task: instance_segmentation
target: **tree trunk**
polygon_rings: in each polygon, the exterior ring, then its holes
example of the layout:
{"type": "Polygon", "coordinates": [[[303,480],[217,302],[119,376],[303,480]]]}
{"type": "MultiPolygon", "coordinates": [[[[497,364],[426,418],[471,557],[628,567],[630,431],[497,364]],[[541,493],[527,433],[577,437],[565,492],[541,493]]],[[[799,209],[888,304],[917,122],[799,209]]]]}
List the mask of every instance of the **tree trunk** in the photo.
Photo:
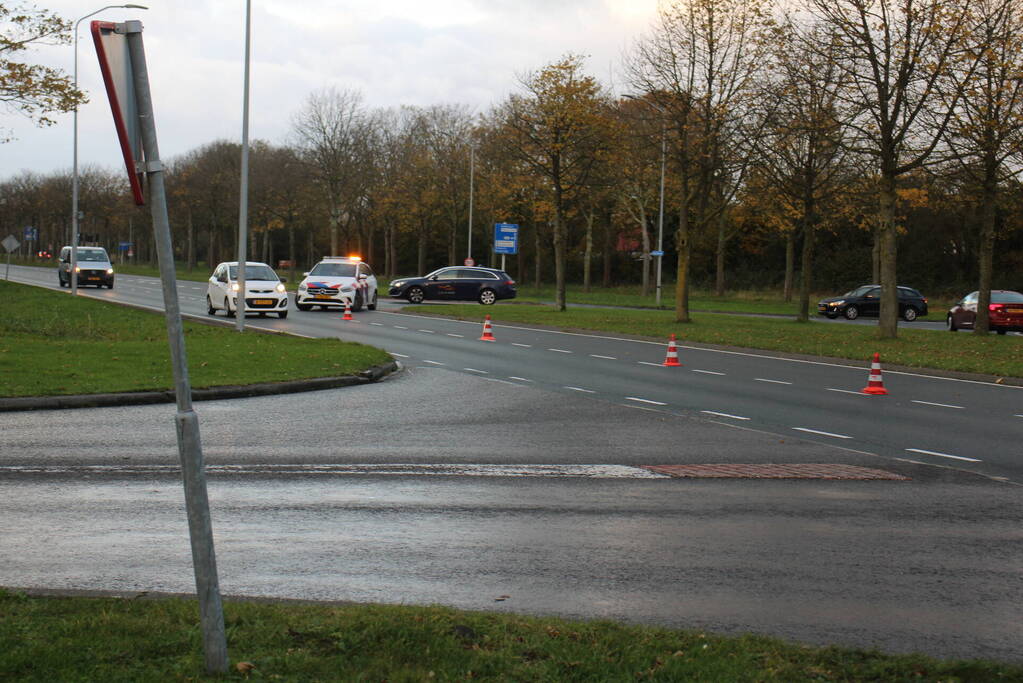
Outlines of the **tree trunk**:
{"type": "Polygon", "coordinates": [[[595,213],[592,209],[587,213],[586,222],[585,249],[584,254],[584,278],[583,286],[586,293],[590,293],[591,283],[591,262],[593,247],[593,225],[595,218],[595,213]]]}
{"type": "Polygon", "coordinates": [[[794,274],[795,248],[795,234],[793,230],[786,233],[785,248],[785,270],[783,290],[784,302],[791,302],[793,296],[794,274]]]}
{"type": "Polygon", "coordinates": [[[295,282],[296,262],[297,256],[296,256],[295,233],[290,221],[289,220],[288,229],[288,258],[290,262],[288,274],[289,282],[295,282]]]}
{"type": "Polygon", "coordinates": [[[878,335],[879,339],[896,339],[898,334],[897,328],[899,311],[897,285],[896,200],[896,176],[892,173],[883,173],[880,191],[880,211],[879,270],[880,274],[881,296],[878,335]]]}
{"type": "Polygon", "coordinates": [[[565,252],[565,230],[561,193],[556,190],[556,198],[554,234],[555,280],[555,307],[562,312],[566,311],[565,252]]]}
{"type": "Polygon", "coordinates": [[[196,251],[194,241],[194,224],[192,211],[189,209],[187,217],[187,271],[192,272],[196,266],[196,251]]]}
{"type": "Polygon", "coordinates": [[[979,272],[978,297],[974,330],[975,335],[986,336],[990,330],[990,321],[989,310],[992,279],[994,237],[998,196],[997,163],[991,154],[987,154],[985,160],[985,176],[982,186],[980,240],[978,251],[978,268],[979,272]]]}
{"type": "Polygon", "coordinates": [[[679,224],[676,234],[676,243],[678,255],[676,282],[675,308],[676,322],[683,323],[691,322],[689,310],[689,262],[691,251],[689,229],[688,202],[688,189],[684,181],[681,205],[679,211],[679,224]]]}
{"type": "MultiPolygon", "coordinates": [[[[809,322],[810,298],[810,293],[812,285],[812,277],[813,257],[815,242],[815,233],[817,220],[815,202],[811,184],[803,196],[803,241],[801,253],[801,271],[799,305],[797,320],[803,322],[809,322]]],[[[789,244],[795,241],[790,233],[789,244]]]]}
{"type": "Polygon", "coordinates": [[[534,234],[534,241],[535,245],[534,256],[534,288],[539,290],[541,283],[541,239],[539,230],[537,229],[534,234]]]}
{"type": "Polygon", "coordinates": [[[330,255],[339,255],[338,246],[339,229],[341,209],[338,203],[332,201],[329,211],[330,250],[330,255]]]}
{"type": "Polygon", "coordinates": [[[727,221],[723,211],[717,218],[718,225],[715,267],[715,295],[718,297],[723,297],[725,293],[725,253],[728,239],[727,230],[727,221]]]}

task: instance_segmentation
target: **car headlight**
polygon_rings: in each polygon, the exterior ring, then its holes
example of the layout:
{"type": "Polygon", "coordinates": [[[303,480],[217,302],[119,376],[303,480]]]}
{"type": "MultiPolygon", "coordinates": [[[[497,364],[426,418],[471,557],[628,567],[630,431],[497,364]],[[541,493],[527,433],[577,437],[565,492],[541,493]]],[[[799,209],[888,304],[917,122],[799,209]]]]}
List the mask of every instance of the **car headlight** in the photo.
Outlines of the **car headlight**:
{"type": "Polygon", "coordinates": [[[405,284],[404,281],[394,281],[396,282],[392,282],[390,286],[393,288],[399,288],[403,286],[405,284]]]}
{"type": "Polygon", "coordinates": [[[306,292],[307,290],[307,286],[304,282],[298,286],[298,291],[301,292],[306,292]]]}
{"type": "Polygon", "coordinates": [[[353,287],[349,286],[344,286],[340,288],[341,293],[342,292],[351,292],[353,291],[353,287]]]}
{"type": "Polygon", "coordinates": [[[286,286],[282,283],[278,283],[275,288],[277,292],[282,293],[286,292],[286,286]]]}
{"type": "Polygon", "coordinates": [[[231,284],[231,291],[234,292],[238,292],[239,290],[239,286],[237,282],[231,284]]]}
{"type": "Polygon", "coordinates": [[[113,275],[114,274],[114,270],[112,268],[108,268],[105,272],[109,275],[113,275]]]}
{"type": "Polygon", "coordinates": [[[76,274],[77,273],[81,272],[81,267],[76,265],[75,270],[76,274]]]}
{"type": "Polygon", "coordinates": [[[829,305],[830,306],[836,307],[844,304],[846,302],[843,300],[839,300],[841,301],[830,302],[829,305]]]}

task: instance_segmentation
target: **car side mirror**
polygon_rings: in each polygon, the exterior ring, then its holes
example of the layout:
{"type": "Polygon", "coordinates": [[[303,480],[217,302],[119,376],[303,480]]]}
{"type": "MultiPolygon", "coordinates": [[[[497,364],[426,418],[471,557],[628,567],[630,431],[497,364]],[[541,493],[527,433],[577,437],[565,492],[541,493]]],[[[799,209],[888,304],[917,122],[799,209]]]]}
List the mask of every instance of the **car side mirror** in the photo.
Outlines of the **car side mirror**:
{"type": "Polygon", "coordinates": [[[308,277],[310,273],[308,272],[304,272],[303,275],[303,277],[308,277]]]}
{"type": "Polygon", "coordinates": [[[282,277],[278,280],[282,283],[287,283],[287,278],[283,277],[282,277]]]}

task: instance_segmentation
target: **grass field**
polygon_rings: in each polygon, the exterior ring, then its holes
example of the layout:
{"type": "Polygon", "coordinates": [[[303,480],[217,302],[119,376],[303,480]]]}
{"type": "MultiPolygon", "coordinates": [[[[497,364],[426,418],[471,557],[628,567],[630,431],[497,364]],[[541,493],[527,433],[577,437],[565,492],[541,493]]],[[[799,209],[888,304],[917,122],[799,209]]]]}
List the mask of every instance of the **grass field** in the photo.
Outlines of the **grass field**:
{"type": "Polygon", "coordinates": [[[225,620],[231,666],[225,677],[205,677],[196,601],[33,597],[0,590],[0,680],[55,681],[281,680],[286,681],[581,681],[894,681],[991,682],[1023,680],[1022,667],[995,662],[938,660],[918,655],[896,655],[834,647],[809,647],[760,636],[722,637],[703,632],[598,622],[584,622],[428,607],[369,605],[348,606],[241,602],[225,602],[225,620]]]}
{"type": "MultiPolygon", "coordinates": [[[[455,317],[464,320],[481,320],[485,314],[490,314],[495,325],[494,335],[500,335],[499,324],[540,324],[564,330],[578,329],[641,336],[665,340],[674,333],[679,343],[694,342],[809,355],[814,357],[869,360],[876,351],[885,363],[912,367],[985,374],[997,377],[1023,377],[1023,339],[1017,336],[989,335],[983,338],[972,334],[901,328],[896,340],[878,340],[875,326],[843,324],[799,323],[792,319],[770,318],[703,313],[693,314],[693,322],[685,324],[674,322],[674,311],[572,308],[560,313],[554,306],[502,304],[490,307],[467,305],[405,307],[407,311],[455,317]]],[[[684,349],[680,354],[684,364],[684,349]]]]}
{"type": "MultiPolygon", "coordinates": [[[[4,301],[0,324],[0,397],[37,396],[171,389],[173,383],[165,318],[161,315],[40,288],[0,281],[0,300],[4,301]]],[[[242,335],[230,328],[184,321],[191,387],[197,388],[349,375],[392,360],[383,350],[333,339],[313,339],[250,332],[242,335]]]]}

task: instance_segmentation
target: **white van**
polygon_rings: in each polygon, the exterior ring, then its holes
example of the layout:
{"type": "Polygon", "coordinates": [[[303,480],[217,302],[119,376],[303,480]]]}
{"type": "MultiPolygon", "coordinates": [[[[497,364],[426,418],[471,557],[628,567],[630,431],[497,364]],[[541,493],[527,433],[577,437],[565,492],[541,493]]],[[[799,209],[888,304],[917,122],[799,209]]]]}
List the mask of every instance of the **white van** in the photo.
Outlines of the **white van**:
{"type": "MultiPolygon", "coordinates": [[[[106,251],[103,247],[79,246],[77,250],[77,286],[91,285],[99,287],[106,286],[111,289],[114,285],[114,271],[106,251]]],[[[65,246],[60,250],[58,266],[58,278],[61,287],[71,286],[71,270],[72,246],[65,246]]]]}

